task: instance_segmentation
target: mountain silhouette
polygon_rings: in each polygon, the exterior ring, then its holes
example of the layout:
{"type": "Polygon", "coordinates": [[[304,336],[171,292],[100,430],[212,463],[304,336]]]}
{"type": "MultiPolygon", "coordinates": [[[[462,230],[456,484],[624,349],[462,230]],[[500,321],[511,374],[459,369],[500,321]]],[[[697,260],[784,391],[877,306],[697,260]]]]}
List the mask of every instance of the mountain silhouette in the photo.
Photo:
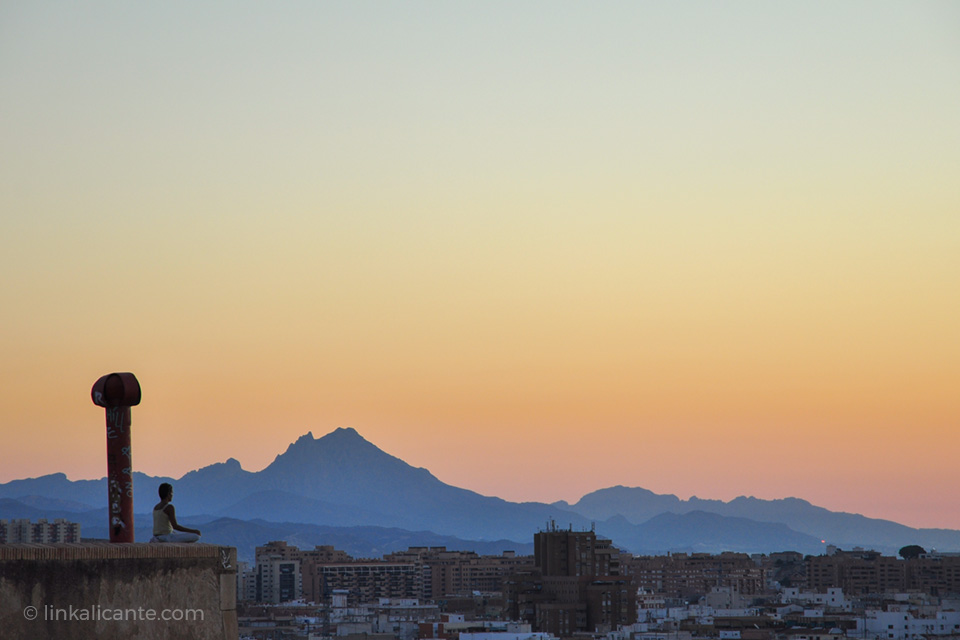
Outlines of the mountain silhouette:
{"type": "MultiPolygon", "coordinates": [[[[376,447],[351,428],[339,428],[318,439],[310,432],[300,437],[263,470],[249,473],[234,458],[192,471],[177,480],[135,473],[135,512],[147,517],[156,499],[156,488],[162,481],[175,483],[178,513],[186,522],[193,516],[208,521],[226,517],[231,536],[239,540],[254,540],[257,530],[269,530],[273,523],[289,523],[331,528],[377,527],[422,532],[463,540],[528,542],[549,522],[579,530],[595,527],[598,534],[612,539],[616,545],[634,552],[695,551],[718,552],[728,550],[763,552],[791,550],[814,554],[823,552],[822,540],[845,547],[864,546],[890,553],[909,543],[943,551],[960,550],[960,531],[938,529],[915,529],[893,522],[827,510],[795,497],[772,501],[743,496],[728,502],[662,495],[637,487],[616,486],[591,492],[574,504],[515,503],[445,484],[427,470],[414,467],[376,447]],[[243,534],[241,521],[260,522],[243,534]]],[[[106,479],[69,481],[63,473],[0,484],[0,497],[14,500],[0,503],[0,517],[23,517],[4,513],[53,513],[98,526],[99,511],[79,512],[83,505],[104,505],[106,498],[106,479]]]]}
{"type": "Polygon", "coordinates": [[[867,546],[894,553],[910,539],[925,547],[945,551],[960,548],[960,532],[946,529],[915,529],[892,521],[868,518],[863,515],[831,511],[799,498],[789,498],[769,500],[740,496],[728,502],[692,497],[688,500],[681,500],[677,496],[656,494],[644,488],[617,486],[589,493],[572,505],[560,505],[591,518],[601,519],[615,513],[621,515],[633,524],[642,524],[663,513],[686,514],[693,512],[704,512],[732,518],[748,519],[757,523],[781,523],[815,541],[823,540],[841,547],[867,546]]]}

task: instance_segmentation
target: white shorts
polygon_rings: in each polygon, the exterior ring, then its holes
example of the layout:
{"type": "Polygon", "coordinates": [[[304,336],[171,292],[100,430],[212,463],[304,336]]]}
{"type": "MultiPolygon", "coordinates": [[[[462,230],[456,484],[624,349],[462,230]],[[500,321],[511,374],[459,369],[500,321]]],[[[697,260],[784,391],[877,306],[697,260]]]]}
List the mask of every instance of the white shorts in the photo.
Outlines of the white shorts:
{"type": "Polygon", "coordinates": [[[196,542],[201,538],[197,534],[181,532],[175,532],[175,533],[156,535],[151,538],[150,542],[189,543],[196,542]]]}

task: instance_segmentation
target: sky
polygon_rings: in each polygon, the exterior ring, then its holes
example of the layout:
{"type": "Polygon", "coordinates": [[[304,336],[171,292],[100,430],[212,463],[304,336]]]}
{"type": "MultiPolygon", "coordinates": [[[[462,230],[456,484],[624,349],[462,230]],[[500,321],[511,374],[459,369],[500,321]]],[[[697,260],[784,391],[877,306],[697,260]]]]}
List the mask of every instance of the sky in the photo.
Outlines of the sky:
{"type": "Polygon", "coordinates": [[[380,448],[457,486],[512,500],[571,501],[607,485],[637,486],[686,498],[801,497],[824,507],[921,526],[960,528],[960,5],[952,2],[559,2],[1,3],[0,21],[0,482],[64,471],[72,479],[105,476],[105,419],[88,394],[97,377],[117,370],[136,373],[144,399],[133,411],[133,466],[150,475],[174,476],[234,456],[247,470],[261,470],[301,434],[351,426],[380,448]]]}

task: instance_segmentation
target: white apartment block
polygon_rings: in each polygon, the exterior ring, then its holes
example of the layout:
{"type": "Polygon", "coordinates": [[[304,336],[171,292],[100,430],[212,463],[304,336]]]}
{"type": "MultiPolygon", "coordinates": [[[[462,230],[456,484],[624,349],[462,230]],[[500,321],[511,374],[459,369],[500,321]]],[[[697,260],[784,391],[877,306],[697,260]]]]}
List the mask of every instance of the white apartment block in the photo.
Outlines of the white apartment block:
{"type": "MultiPolygon", "coordinates": [[[[255,573],[255,601],[263,603],[277,604],[299,599],[302,594],[302,586],[300,564],[299,560],[290,560],[275,556],[257,559],[255,573]]],[[[245,588],[249,587],[248,583],[245,588]]]]}
{"type": "Polygon", "coordinates": [[[863,618],[857,619],[857,629],[856,634],[860,637],[882,640],[919,640],[927,636],[941,636],[960,635],[960,611],[938,611],[934,617],[914,617],[911,613],[904,611],[889,611],[867,610],[863,618]]]}
{"type": "Polygon", "coordinates": [[[80,542],[80,524],[60,518],[56,519],[52,522],[42,518],[33,524],[29,519],[0,520],[0,543],[14,544],[21,543],[73,543],[80,542]]]}

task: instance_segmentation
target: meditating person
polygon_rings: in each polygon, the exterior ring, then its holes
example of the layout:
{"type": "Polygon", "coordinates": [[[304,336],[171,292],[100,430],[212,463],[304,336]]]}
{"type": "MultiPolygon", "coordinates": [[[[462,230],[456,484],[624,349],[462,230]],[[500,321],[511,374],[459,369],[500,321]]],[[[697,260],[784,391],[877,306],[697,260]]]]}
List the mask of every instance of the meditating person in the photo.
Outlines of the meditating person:
{"type": "Polygon", "coordinates": [[[173,488],[170,483],[162,483],[159,487],[160,502],[153,509],[153,537],[150,542],[168,542],[191,543],[199,540],[201,534],[200,530],[183,527],[177,522],[174,505],[172,504],[173,488]]]}

